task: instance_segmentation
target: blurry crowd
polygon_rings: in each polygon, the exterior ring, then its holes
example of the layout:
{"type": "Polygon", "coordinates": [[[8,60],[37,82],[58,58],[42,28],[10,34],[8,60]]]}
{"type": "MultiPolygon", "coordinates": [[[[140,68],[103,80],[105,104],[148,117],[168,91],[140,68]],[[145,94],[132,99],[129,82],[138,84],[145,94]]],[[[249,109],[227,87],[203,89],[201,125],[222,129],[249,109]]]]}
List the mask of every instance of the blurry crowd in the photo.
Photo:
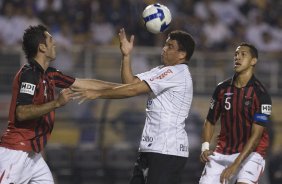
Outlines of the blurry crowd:
{"type": "Polygon", "coordinates": [[[264,0],[176,0],[172,1],[166,0],[161,0],[157,1],[151,0],[138,1],[132,0],[23,0],[0,0],[0,47],[7,46],[13,46],[21,42],[21,37],[25,28],[31,25],[42,23],[48,26],[50,31],[56,39],[58,44],[62,46],[69,46],[73,44],[87,44],[96,46],[103,45],[113,45],[117,44],[117,32],[121,27],[125,27],[128,33],[136,35],[136,45],[157,46],[162,45],[161,41],[165,38],[165,34],[154,35],[146,31],[144,27],[141,15],[144,8],[149,4],[157,2],[161,3],[167,6],[171,11],[173,19],[169,30],[178,29],[182,29],[188,31],[195,37],[197,44],[199,50],[223,51],[233,49],[239,42],[248,41],[256,45],[260,51],[270,51],[277,52],[281,51],[282,45],[282,1],[264,0]]]}

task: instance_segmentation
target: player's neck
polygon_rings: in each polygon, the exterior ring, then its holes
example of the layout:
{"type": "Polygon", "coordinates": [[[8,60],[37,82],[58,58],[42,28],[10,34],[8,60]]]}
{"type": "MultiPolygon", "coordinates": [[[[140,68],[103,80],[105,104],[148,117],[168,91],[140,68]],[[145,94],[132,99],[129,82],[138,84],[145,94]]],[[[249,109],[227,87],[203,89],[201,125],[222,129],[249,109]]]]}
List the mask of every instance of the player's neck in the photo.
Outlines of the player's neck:
{"type": "Polygon", "coordinates": [[[48,60],[45,59],[47,58],[41,57],[37,55],[34,59],[35,59],[38,64],[42,67],[44,71],[46,71],[50,64],[50,61],[48,60]]]}
{"type": "Polygon", "coordinates": [[[234,83],[237,88],[241,88],[246,86],[251,78],[253,74],[253,72],[251,71],[247,71],[249,72],[243,72],[238,75],[235,80],[235,83],[234,83]]]}

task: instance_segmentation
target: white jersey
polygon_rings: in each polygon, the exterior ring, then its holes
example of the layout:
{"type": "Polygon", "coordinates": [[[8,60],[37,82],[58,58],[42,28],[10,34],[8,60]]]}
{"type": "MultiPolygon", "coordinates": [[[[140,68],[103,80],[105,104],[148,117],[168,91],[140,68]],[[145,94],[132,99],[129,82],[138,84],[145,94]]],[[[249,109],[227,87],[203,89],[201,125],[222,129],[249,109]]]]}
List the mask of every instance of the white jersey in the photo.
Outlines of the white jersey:
{"type": "Polygon", "coordinates": [[[188,66],[185,64],[180,64],[173,66],[159,66],[147,72],[136,75],[140,80],[145,81],[150,87],[152,91],[149,95],[146,110],[146,118],[139,149],[140,152],[154,152],[163,154],[187,157],[189,156],[188,147],[188,137],[185,129],[185,120],[187,117],[191,106],[193,94],[193,88],[191,75],[188,66]]]}

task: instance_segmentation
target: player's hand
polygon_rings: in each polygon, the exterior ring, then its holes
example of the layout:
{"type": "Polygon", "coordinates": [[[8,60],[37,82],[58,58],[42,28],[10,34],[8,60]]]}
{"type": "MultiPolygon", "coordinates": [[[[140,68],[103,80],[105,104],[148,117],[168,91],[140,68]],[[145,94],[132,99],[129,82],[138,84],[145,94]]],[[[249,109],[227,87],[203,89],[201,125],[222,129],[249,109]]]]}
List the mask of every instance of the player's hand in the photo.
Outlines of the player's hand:
{"type": "Polygon", "coordinates": [[[58,105],[56,106],[60,107],[63,106],[71,100],[72,100],[73,92],[71,89],[67,88],[65,89],[63,89],[60,93],[57,99],[57,101],[56,99],[58,105]]]}
{"type": "Polygon", "coordinates": [[[238,164],[234,163],[232,164],[225,169],[223,171],[221,175],[220,176],[220,181],[222,184],[227,183],[228,183],[229,180],[232,179],[232,178],[235,174],[236,173],[239,166],[238,164]]]}
{"type": "Polygon", "coordinates": [[[124,56],[128,56],[132,50],[133,49],[134,35],[131,35],[130,40],[127,39],[127,36],[125,32],[124,28],[122,28],[119,33],[120,49],[121,51],[124,56]]]}
{"type": "Polygon", "coordinates": [[[79,100],[78,104],[82,104],[84,101],[88,100],[92,100],[96,99],[100,96],[100,92],[97,90],[82,89],[78,88],[74,88],[71,90],[75,93],[73,93],[73,97],[71,98],[79,100]]]}
{"type": "Polygon", "coordinates": [[[214,155],[213,151],[211,150],[206,150],[202,152],[200,156],[200,158],[201,162],[206,163],[204,162],[208,162],[211,160],[208,158],[210,155],[214,155]]]}

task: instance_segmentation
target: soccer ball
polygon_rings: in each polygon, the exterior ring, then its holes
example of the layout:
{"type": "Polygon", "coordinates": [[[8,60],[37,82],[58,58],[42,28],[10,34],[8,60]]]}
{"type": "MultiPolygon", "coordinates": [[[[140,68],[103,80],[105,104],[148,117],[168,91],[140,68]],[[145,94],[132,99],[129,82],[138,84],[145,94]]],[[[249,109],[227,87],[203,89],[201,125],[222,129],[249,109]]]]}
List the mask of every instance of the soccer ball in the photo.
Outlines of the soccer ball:
{"type": "Polygon", "coordinates": [[[147,30],[152,33],[154,33],[154,34],[163,32],[168,28],[172,18],[171,19],[171,14],[169,9],[165,6],[161,4],[157,3],[156,4],[152,4],[147,6],[144,10],[142,14],[143,19],[147,30]]]}

